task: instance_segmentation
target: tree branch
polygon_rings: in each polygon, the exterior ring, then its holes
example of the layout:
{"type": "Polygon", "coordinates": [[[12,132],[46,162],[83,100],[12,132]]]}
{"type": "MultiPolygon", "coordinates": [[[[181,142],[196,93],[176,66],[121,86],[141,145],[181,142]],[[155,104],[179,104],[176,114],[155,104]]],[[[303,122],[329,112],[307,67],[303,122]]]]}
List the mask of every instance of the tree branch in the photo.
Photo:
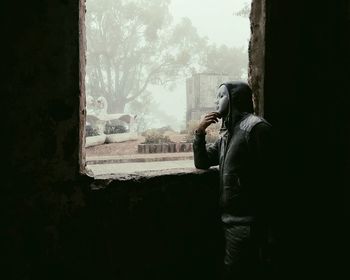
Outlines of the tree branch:
{"type": "Polygon", "coordinates": [[[167,63],[168,62],[163,62],[165,63],[160,64],[157,68],[151,71],[145,80],[142,87],[133,95],[127,98],[126,101],[129,102],[134,100],[139,96],[145,91],[154,75],[160,72],[160,71],[167,63]]]}

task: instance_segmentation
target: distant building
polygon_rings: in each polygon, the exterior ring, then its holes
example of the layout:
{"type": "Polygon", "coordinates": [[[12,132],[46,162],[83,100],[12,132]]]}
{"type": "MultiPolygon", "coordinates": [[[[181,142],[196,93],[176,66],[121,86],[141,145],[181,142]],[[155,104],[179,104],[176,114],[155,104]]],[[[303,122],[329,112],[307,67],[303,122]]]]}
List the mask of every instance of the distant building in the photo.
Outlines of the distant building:
{"type": "Polygon", "coordinates": [[[206,113],[212,111],[216,109],[215,103],[216,97],[216,91],[219,85],[224,82],[228,81],[229,77],[225,74],[205,73],[200,73],[194,75],[186,80],[186,94],[187,98],[186,119],[186,123],[192,120],[200,120],[201,116],[206,113]]]}

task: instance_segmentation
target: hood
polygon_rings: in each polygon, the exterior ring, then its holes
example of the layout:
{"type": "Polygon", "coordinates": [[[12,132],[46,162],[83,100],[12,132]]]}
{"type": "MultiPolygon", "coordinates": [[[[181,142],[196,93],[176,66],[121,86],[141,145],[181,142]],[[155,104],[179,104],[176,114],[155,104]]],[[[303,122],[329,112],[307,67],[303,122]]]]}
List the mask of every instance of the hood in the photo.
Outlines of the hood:
{"type": "Polygon", "coordinates": [[[239,121],[246,115],[254,112],[252,96],[252,91],[248,84],[244,82],[228,82],[220,85],[220,86],[225,85],[228,90],[229,94],[229,111],[226,117],[222,123],[222,129],[227,130],[225,129],[231,130],[236,124],[239,121]]]}

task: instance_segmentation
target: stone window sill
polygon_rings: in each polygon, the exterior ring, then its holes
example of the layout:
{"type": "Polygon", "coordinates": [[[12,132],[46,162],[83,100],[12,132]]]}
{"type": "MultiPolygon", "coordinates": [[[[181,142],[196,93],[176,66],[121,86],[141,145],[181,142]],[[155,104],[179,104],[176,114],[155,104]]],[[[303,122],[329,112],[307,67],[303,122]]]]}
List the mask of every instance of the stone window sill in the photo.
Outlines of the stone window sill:
{"type": "Polygon", "coordinates": [[[178,176],[189,175],[189,174],[194,175],[198,175],[210,173],[217,173],[219,167],[215,166],[205,170],[193,168],[177,168],[158,170],[144,171],[140,172],[124,173],[108,173],[99,175],[95,175],[89,171],[84,174],[96,180],[121,181],[137,181],[159,177],[174,176],[174,175],[178,176]]]}

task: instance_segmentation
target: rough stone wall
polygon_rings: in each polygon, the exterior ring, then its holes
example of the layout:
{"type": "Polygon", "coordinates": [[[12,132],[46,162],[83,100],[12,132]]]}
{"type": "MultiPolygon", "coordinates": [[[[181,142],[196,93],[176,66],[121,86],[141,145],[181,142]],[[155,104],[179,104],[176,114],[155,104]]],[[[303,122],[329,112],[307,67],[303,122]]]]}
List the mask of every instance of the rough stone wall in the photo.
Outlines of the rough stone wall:
{"type": "Polygon", "coordinates": [[[1,85],[5,90],[3,107],[6,113],[6,120],[3,129],[6,135],[4,148],[9,155],[6,167],[13,175],[18,174],[14,179],[27,181],[27,179],[36,181],[55,182],[59,180],[72,180],[77,176],[79,141],[79,113],[79,71],[78,1],[54,1],[35,1],[21,4],[20,10],[12,1],[4,1],[1,10],[5,28],[4,39],[7,43],[3,52],[4,60],[2,67],[4,71],[2,77],[5,82],[1,85]]]}
{"type": "Polygon", "coordinates": [[[251,30],[251,37],[249,43],[249,73],[248,82],[251,87],[253,91],[254,110],[258,115],[263,116],[264,114],[264,84],[265,62],[265,38],[266,28],[265,24],[266,20],[266,0],[259,1],[252,1],[251,8],[250,18],[251,30]]]}
{"type": "Polygon", "coordinates": [[[155,279],[178,279],[199,270],[202,261],[207,268],[202,273],[213,275],[216,269],[217,244],[215,187],[217,183],[216,171],[203,176],[194,174],[155,178],[143,178],[97,181],[79,174],[79,162],[80,80],[79,48],[79,1],[52,0],[48,1],[32,1],[19,4],[13,1],[2,1],[1,6],[1,22],[4,27],[4,44],[1,77],[3,124],[3,176],[0,199],[1,241],[1,279],[140,279],[144,276],[151,276],[155,279]]]}
{"type": "Polygon", "coordinates": [[[5,228],[0,237],[7,242],[2,245],[3,262],[5,266],[2,271],[3,275],[11,275],[12,279],[171,279],[193,278],[212,279],[217,275],[222,245],[220,237],[216,199],[216,172],[201,175],[195,174],[165,176],[149,178],[137,178],[126,180],[91,180],[85,179],[51,185],[40,185],[42,189],[26,195],[21,194],[13,195],[6,200],[2,199],[2,215],[5,211],[7,219],[2,219],[2,224],[5,228]]]}
{"type": "MultiPolygon", "coordinates": [[[[148,275],[155,279],[214,279],[221,248],[216,217],[217,172],[127,180],[109,180],[97,181],[79,174],[79,1],[58,0],[17,2],[6,0],[1,2],[1,23],[4,38],[1,68],[1,84],[3,121],[2,168],[3,173],[0,198],[2,279],[145,279],[148,275]]],[[[345,166],[349,140],[347,132],[349,118],[346,113],[347,106],[349,51],[349,1],[328,1],[324,4],[293,0],[283,1],[271,0],[267,2],[264,99],[265,116],[274,126],[276,145],[275,181],[279,191],[274,194],[279,207],[275,212],[278,244],[276,250],[281,271],[288,273],[277,279],[309,275],[311,279],[330,271],[335,275],[339,270],[339,253],[336,249],[342,247],[340,230],[344,224],[341,207],[344,202],[344,181],[348,183],[345,166]]]]}

